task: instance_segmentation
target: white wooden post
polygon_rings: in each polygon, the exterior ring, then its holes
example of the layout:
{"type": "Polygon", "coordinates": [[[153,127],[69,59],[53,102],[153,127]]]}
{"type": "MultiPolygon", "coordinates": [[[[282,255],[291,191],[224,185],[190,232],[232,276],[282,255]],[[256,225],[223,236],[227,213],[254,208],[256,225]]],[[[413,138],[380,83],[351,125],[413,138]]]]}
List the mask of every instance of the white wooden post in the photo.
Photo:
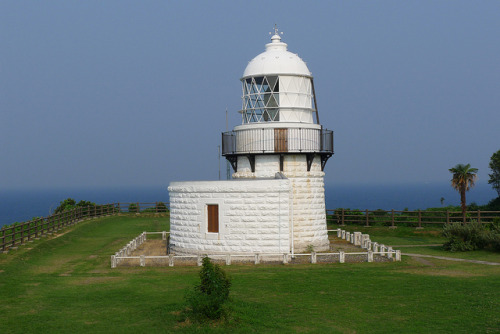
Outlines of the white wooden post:
{"type": "Polygon", "coordinates": [[[339,263],[345,263],[345,255],[344,251],[340,251],[339,254],[339,263]]]}
{"type": "Polygon", "coordinates": [[[361,240],[362,233],[360,232],[354,232],[354,245],[359,246],[361,246],[362,238],[361,240]]]}
{"type": "Polygon", "coordinates": [[[339,227],[337,230],[337,237],[340,238],[341,238],[342,234],[342,231],[339,227]]]}
{"type": "Polygon", "coordinates": [[[289,254],[285,253],[283,255],[283,264],[288,264],[288,255],[289,254]]]}
{"type": "Polygon", "coordinates": [[[351,234],[350,233],[346,233],[346,241],[349,242],[350,242],[351,236],[351,234]]]}
{"type": "Polygon", "coordinates": [[[228,254],[226,256],[226,265],[231,265],[231,256],[232,255],[228,254]]]}
{"type": "Polygon", "coordinates": [[[162,240],[166,240],[167,239],[166,235],[166,231],[163,231],[162,234],[162,240]]]}
{"type": "Polygon", "coordinates": [[[393,249],[392,247],[388,247],[387,251],[388,251],[387,253],[387,257],[390,259],[394,258],[393,257],[393,249]]]}
{"type": "Polygon", "coordinates": [[[174,266],[174,258],[173,254],[169,254],[169,266],[172,267],[174,266]]]}
{"type": "Polygon", "coordinates": [[[312,264],[316,264],[317,262],[316,252],[312,251],[314,252],[311,252],[311,262],[312,264]]]}
{"type": "Polygon", "coordinates": [[[197,260],[197,266],[202,266],[202,259],[201,255],[198,255],[197,260]]]}
{"type": "Polygon", "coordinates": [[[396,250],[395,256],[395,260],[397,261],[401,261],[401,252],[400,250],[396,250]]]}
{"type": "Polygon", "coordinates": [[[140,265],[141,267],[145,267],[145,257],[146,256],[142,255],[140,257],[140,265]]]}
{"type": "Polygon", "coordinates": [[[342,239],[346,239],[346,231],[344,230],[342,230],[342,235],[341,233],[342,239]]]}
{"type": "Polygon", "coordinates": [[[380,246],[380,250],[381,254],[379,255],[383,256],[385,255],[386,249],[385,245],[381,244],[380,246]]]}
{"type": "Polygon", "coordinates": [[[111,257],[111,268],[116,268],[117,263],[116,262],[116,257],[117,256],[113,255],[111,257]]]}
{"type": "Polygon", "coordinates": [[[367,262],[373,262],[373,253],[372,251],[368,251],[367,254],[367,262]]]}
{"type": "Polygon", "coordinates": [[[261,254],[257,253],[255,255],[255,262],[256,266],[258,264],[260,264],[260,255],[261,254]]]}

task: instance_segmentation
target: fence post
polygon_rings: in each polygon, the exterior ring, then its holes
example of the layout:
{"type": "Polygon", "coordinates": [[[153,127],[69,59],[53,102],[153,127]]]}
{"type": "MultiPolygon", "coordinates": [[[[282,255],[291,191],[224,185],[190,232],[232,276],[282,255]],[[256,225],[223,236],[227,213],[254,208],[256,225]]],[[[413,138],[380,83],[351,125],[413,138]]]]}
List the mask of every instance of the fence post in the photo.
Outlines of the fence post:
{"type": "Polygon", "coordinates": [[[395,228],[395,211],[396,210],[392,209],[391,216],[391,228],[395,228]]]}
{"type": "Polygon", "coordinates": [[[168,257],[169,255],[169,266],[172,267],[174,266],[174,258],[173,254],[169,254],[168,257]]]}
{"type": "Polygon", "coordinates": [[[477,219],[478,223],[482,223],[481,222],[480,210],[478,208],[477,213],[477,219]]]}
{"type": "Polygon", "coordinates": [[[367,262],[373,262],[373,253],[372,251],[368,251],[367,254],[367,262]]]}
{"type": "Polygon", "coordinates": [[[3,233],[2,237],[3,241],[2,247],[2,251],[4,252],[6,251],[5,236],[6,231],[2,228],[2,235],[3,233]]]}
{"type": "Polygon", "coordinates": [[[316,252],[312,251],[314,252],[311,252],[311,262],[312,264],[316,264],[317,262],[316,252]]]}
{"type": "Polygon", "coordinates": [[[422,229],[421,222],[421,209],[419,209],[418,212],[418,225],[417,229],[422,229]]]}
{"type": "Polygon", "coordinates": [[[24,242],[24,229],[25,223],[23,223],[21,224],[20,235],[20,244],[23,244],[24,242]]]}
{"type": "Polygon", "coordinates": [[[345,261],[345,252],[343,251],[339,251],[339,263],[344,263],[345,261]]]}
{"type": "Polygon", "coordinates": [[[447,208],[446,213],[446,224],[449,224],[450,222],[449,211],[447,208]]]}
{"type": "Polygon", "coordinates": [[[341,226],[345,226],[345,212],[344,208],[342,208],[341,217],[341,226]]]}
{"type": "Polygon", "coordinates": [[[368,210],[367,208],[365,212],[366,214],[366,223],[365,227],[369,227],[370,226],[369,223],[369,215],[368,210]]]}

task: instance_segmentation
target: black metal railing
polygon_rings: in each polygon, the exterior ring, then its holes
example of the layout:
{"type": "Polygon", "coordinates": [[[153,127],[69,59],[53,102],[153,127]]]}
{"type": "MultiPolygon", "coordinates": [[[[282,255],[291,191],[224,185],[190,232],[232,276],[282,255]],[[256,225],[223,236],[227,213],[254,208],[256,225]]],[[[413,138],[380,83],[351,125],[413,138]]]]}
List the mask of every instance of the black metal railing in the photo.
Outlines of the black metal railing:
{"type": "Polygon", "coordinates": [[[255,129],[246,129],[226,132],[222,133],[222,156],[244,154],[275,153],[316,153],[333,154],[333,131],[325,129],[297,128],[259,128],[255,129]]]}

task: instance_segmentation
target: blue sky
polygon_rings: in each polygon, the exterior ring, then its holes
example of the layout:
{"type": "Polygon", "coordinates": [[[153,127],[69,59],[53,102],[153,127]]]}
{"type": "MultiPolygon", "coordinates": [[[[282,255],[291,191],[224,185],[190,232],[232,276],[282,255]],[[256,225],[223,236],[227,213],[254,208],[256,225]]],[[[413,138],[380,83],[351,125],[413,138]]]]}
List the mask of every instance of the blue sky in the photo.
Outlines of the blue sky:
{"type": "Polygon", "coordinates": [[[174,180],[209,180],[218,178],[217,147],[220,143],[220,132],[225,130],[227,107],[230,128],[240,124],[241,88],[239,79],[249,60],[263,51],[275,22],[284,33],[283,41],[307,63],[314,76],[321,123],[335,132],[335,153],[325,168],[327,184],[400,183],[425,183],[448,182],[451,175],[447,169],[459,163],[470,163],[479,170],[479,182],[487,182],[489,158],[500,146],[500,1],[254,1],[250,2],[228,1],[1,1],[0,6],[0,189],[81,186],[165,185],[174,180]]]}

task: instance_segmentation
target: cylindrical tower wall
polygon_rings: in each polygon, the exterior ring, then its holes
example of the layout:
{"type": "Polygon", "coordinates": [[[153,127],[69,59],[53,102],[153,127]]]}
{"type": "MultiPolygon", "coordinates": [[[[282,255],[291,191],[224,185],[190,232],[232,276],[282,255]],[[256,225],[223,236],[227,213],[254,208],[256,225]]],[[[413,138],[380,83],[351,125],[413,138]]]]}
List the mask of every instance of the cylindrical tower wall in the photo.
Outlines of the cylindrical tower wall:
{"type": "MultiPolygon", "coordinates": [[[[283,174],[290,180],[292,189],[290,197],[290,224],[294,227],[289,229],[291,234],[293,229],[293,242],[294,252],[299,252],[307,250],[308,246],[312,246],[315,251],[326,251],[329,247],[329,242],[327,233],[324,188],[324,173],[321,169],[321,160],[319,156],[314,157],[310,170],[311,171],[307,171],[307,160],[305,154],[289,154],[284,155],[283,166],[283,174]]],[[[252,172],[250,163],[247,157],[243,156],[238,156],[238,171],[232,175],[234,179],[254,179],[274,177],[275,173],[280,171],[280,155],[255,155],[255,172],[252,172]]]]}

